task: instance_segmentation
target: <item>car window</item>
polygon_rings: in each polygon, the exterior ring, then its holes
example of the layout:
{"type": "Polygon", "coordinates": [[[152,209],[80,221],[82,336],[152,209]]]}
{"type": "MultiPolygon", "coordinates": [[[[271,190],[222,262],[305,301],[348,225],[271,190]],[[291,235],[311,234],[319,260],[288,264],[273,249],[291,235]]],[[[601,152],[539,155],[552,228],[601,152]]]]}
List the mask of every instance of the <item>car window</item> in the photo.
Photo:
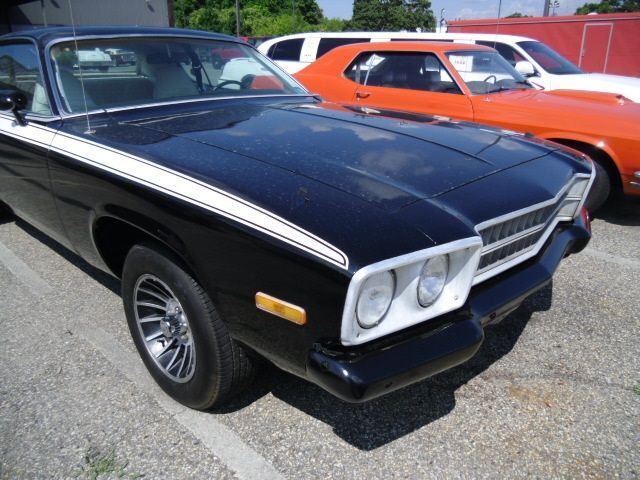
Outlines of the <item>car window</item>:
{"type": "Polygon", "coordinates": [[[282,94],[305,93],[305,90],[248,46],[231,42],[195,39],[131,37],[115,39],[83,40],[76,42],[66,42],[55,44],[50,51],[52,69],[55,74],[57,89],[64,109],[69,112],[139,105],[161,101],[177,100],[189,98],[265,94],[275,95],[282,94]]]}
{"type": "Polygon", "coordinates": [[[494,48],[499,52],[501,56],[505,59],[513,66],[515,66],[517,62],[526,61],[526,59],[512,47],[506,44],[492,41],[476,41],[476,45],[477,44],[494,48]]]}
{"type": "Polygon", "coordinates": [[[300,61],[300,54],[304,41],[303,37],[298,39],[294,39],[284,40],[276,43],[268,50],[268,56],[274,60],[287,61],[300,61]]]}
{"type": "Polygon", "coordinates": [[[431,53],[413,52],[369,52],[360,54],[344,73],[345,77],[363,85],[447,93],[462,93],[436,55],[431,53]]]}
{"type": "Polygon", "coordinates": [[[494,51],[467,51],[456,50],[447,53],[447,57],[451,64],[457,71],[473,94],[487,94],[507,90],[532,88],[524,78],[498,53],[494,51]]]}
{"type": "Polygon", "coordinates": [[[362,43],[369,42],[369,38],[321,38],[319,44],[317,51],[316,58],[319,58],[331,50],[340,46],[357,43],[362,43]]]}
{"type": "Polygon", "coordinates": [[[584,72],[568,60],[543,43],[535,41],[522,41],[517,44],[536,61],[543,69],[552,74],[564,75],[565,74],[580,74],[584,72]]]}
{"type": "Polygon", "coordinates": [[[30,43],[21,43],[23,44],[0,45],[0,90],[16,90],[24,94],[27,100],[25,111],[42,115],[48,115],[52,114],[43,79],[38,59],[37,51],[34,45],[30,43]]]}

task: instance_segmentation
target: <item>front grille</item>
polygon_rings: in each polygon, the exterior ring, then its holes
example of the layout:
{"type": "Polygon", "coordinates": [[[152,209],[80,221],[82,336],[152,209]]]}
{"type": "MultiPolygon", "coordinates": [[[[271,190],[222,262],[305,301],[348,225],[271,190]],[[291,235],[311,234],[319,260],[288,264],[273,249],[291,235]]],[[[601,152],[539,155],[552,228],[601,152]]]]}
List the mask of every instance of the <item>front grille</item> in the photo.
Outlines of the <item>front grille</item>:
{"type": "Polygon", "coordinates": [[[541,240],[546,238],[559,220],[571,220],[561,213],[563,206],[579,202],[579,198],[567,196],[570,189],[578,179],[574,177],[553,200],[539,204],[504,217],[478,225],[477,230],[481,237],[483,242],[479,264],[476,273],[476,282],[491,277],[494,269],[498,273],[511,265],[504,265],[508,262],[518,263],[536,254],[541,245],[541,240]]]}

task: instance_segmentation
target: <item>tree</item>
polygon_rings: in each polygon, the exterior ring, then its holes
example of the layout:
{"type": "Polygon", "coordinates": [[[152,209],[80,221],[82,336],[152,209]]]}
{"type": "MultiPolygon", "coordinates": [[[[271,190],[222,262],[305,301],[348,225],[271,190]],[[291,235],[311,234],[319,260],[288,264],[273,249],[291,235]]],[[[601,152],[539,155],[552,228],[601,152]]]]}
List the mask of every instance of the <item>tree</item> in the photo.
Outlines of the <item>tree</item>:
{"type": "MultiPolygon", "coordinates": [[[[315,30],[326,30],[329,25],[338,26],[337,20],[328,24],[316,0],[241,0],[241,34],[249,36],[278,35],[315,30]]],[[[235,0],[174,0],[174,17],[177,26],[189,28],[235,34],[235,0]]]]}
{"type": "Polygon", "coordinates": [[[577,9],[575,13],[578,15],[583,15],[591,13],[609,13],[632,12],[636,12],[640,11],[640,0],[603,0],[602,2],[596,3],[586,3],[577,9]]]}
{"type": "Polygon", "coordinates": [[[526,18],[531,16],[527,15],[526,15],[519,12],[515,12],[510,15],[503,18],[526,18]]]}
{"type": "Polygon", "coordinates": [[[348,28],[352,30],[374,31],[401,30],[414,31],[419,28],[423,31],[433,30],[435,26],[435,18],[431,9],[431,2],[427,0],[354,0],[352,20],[348,23],[348,28]]]}

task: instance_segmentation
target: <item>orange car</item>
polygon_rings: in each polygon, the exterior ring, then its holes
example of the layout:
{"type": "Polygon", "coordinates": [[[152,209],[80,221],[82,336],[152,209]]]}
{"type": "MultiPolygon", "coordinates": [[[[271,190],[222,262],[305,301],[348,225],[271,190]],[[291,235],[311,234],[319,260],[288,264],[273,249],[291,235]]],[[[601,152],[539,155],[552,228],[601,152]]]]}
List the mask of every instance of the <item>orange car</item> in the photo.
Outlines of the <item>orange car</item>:
{"type": "Polygon", "coordinates": [[[608,195],[611,187],[622,187],[626,194],[640,195],[640,105],[616,94],[562,90],[547,92],[536,90],[505,60],[494,49],[475,45],[427,42],[388,42],[353,44],[334,49],[294,76],[310,90],[319,93],[327,100],[345,103],[357,103],[371,107],[405,110],[469,120],[534,134],[588,154],[595,162],[600,180],[597,184],[592,205],[599,205],[608,195]]]}

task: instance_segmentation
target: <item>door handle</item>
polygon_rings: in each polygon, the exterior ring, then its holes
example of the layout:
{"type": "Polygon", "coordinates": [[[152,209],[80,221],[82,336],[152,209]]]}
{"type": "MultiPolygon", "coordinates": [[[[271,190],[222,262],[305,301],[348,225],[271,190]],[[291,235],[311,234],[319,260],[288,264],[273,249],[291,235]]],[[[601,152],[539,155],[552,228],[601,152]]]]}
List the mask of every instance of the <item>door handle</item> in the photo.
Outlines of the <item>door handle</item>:
{"type": "Polygon", "coordinates": [[[358,91],[357,93],[356,91],[356,99],[362,99],[367,98],[372,94],[369,92],[362,92],[358,91]]]}

